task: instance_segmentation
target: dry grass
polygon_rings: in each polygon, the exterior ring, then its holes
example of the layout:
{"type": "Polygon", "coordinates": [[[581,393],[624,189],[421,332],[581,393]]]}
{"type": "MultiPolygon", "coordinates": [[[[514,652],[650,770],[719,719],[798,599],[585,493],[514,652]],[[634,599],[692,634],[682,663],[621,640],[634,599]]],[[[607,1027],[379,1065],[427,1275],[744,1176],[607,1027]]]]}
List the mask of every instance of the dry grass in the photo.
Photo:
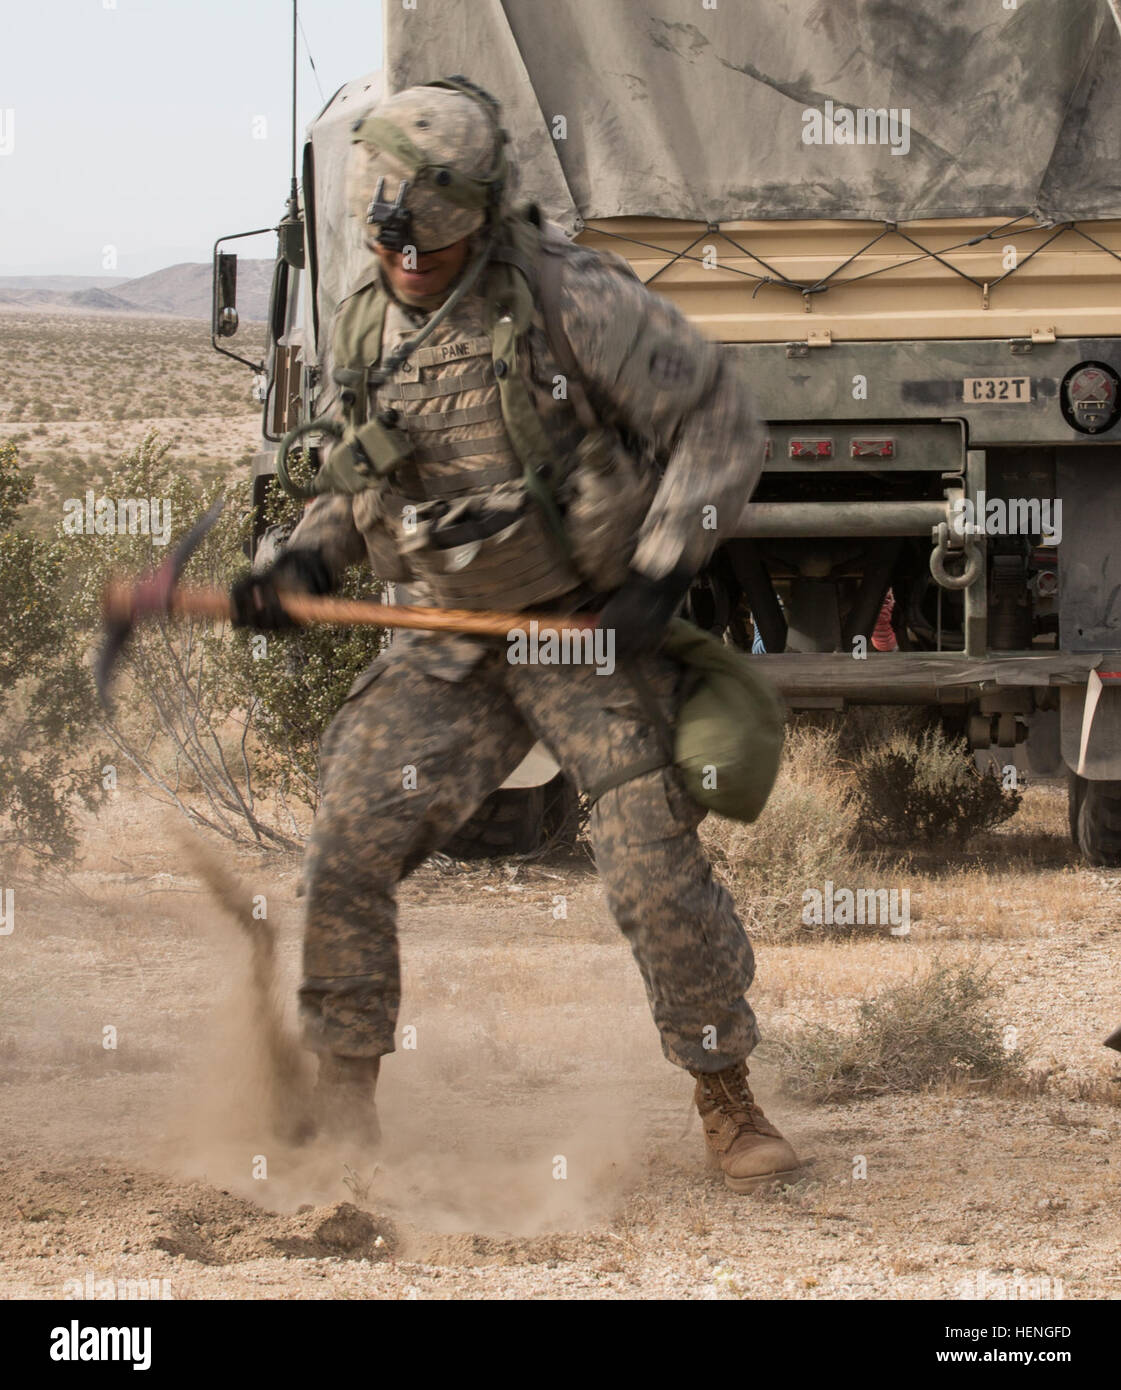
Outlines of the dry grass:
{"type": "Polygon", "coordinates": [[[845,780],[839,768],[838,731],[796,727],[789,729],[783,763],[766,809],[752,826],[712,816],[705,823],[702,836],[706,849],[732,891],[753,936],[763,940],[781,939],[804,930],[802,922],[802,893],[806,887],[820,887],[827,879],[838,883],[853,882],[853,874],[874,872],[875,864],[852,849],[858,824],[855,809],[845,798],[845,780]]]}
{"type": "MultiPolygon", "coordinates": [[[[769,943],[886,934],[887,926],[811,924],[803,920],[804,893],[832,882],[836,887],[908,890],[911,928],[918,939],[999,939],[1050,935],[1070,915],[1072,900],[1094,920],[1106,919],[1111,908],[1107,892],[1081,868],[1068,831],[1065,787],[1055,783],[1029,784],[1014,815],[1001,827],[974,834],[964,845],[930,841],[868,852],[853,788],[851,755],[875,732],[865,723],[857,733],[838,725],[794,725],[789,735],[786,757],[768,807],[753,826],[710,817],[702,830],[705,846],[731,890],[754,938],[769,943]]],[[[888,728],[899,723],[899,712],[891,712],[888,728]]]]}
{"type": "Polygon", "coordinates": [[[869,858],[862,853],[849,792],[851,763],[869,729],[794,727],[787,759],[770,805],[755,827],[718,822],[705,832],[708,844],[758,948],[759,969],[752,996],[764,1022],[764,1037],[778,1036],[779,1069],[805,1099],[818,1102],[913,1088],[964,1097],[984,1088],[1007,1099],[1035,1100],[1043,1096],[1114,1106],[1121,1100],[1121,1083],[1113,1057],[1102,1057],[1099,1045],[1117,1013],[1102,966],[1111,958],[1121,880],[1080,867],[1069,838],[1065,787],[1055,783],[1030,783],[1014,817],[956,847],[924,843],[869,858]],[[884,924],[831,927],[802,921],[803,893],[831,881],[838,886],[907,889],[911,931],[894,936],[884,924]],[[960,1002],[948,982],[989,977],[1006,991],[1001,1023],[1012,1031],[1011,1053],[993,1046],[986,1005],[977,997],[966,1011],[964,1034],[954,1014],[960,1002]],[[901,1038],[908,1041],[889,1067],[884,1057],[901,1038]]]}

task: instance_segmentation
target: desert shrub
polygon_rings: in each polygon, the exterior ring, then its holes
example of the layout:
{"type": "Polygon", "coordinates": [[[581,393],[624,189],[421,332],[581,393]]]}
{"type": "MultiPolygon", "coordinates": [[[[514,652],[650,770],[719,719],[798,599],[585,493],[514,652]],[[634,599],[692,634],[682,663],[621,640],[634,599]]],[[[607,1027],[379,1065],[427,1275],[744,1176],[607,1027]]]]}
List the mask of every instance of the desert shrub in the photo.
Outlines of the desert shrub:
{"type": "MultiPolygon", "coordinates": [[[[318,802],[318,751],[320,737],[342,703],[353,680],[378,654],[386,638],[383,630],[374,626],[307,626],[294,633],[267,636],[236,631],[225,655],[226,669],[233,688],[248,693],[257,701],[258,754],[256,766],[262,787],[292,796],[314,810],[318,802]]],[[[384,586],[364,568],[355,568],[346,575],[338,591],[340,598],[378,599],[384,586]]],[[[275,489],[266,504],[266,522],[291,530],[299,520],[303,505],[275,489]]]]}
{"type": "Polygon", "coordinates": [[[1017,790],[1003,788],[995,773],[980,774],[969,759],[966,743],[949,740],[941,731],[928,729],[923,734],[896,733],[884,744],[867,748],[853,762],[853,801],[863,833],[884,844],[899,844],[951,840],[960,843],[971,835],[1003,823],[1014,814],[1023,798],[1017,790]]]}
{"type": "MultiPolygon", "coordinates": [[[[309,627],[291,635],[235,632],[227,622],[180,615],[170,620],[152,619],[137,626],[120,673],[129,682],[103,727],[117,751],[154,796],[226,838],[291,849],[300,837],[285,798],[292,796],[313,809],[318,799],[318,740],[355,676],[380,649],[380,628],[309,627]],[[283,818],[261,799],[269,794],[279,797],[283,818]]],[[[70,540],[76,558],[71,573],[90,633],[96,628],[101,591],[112,573],[131,575],[160,561],[220,492],[228,499],[223,514],[191,558],[181,582],[222,589],[249,566],[244,554],[250,527],[247,483],[205,485],[201,497],[168,457],[168,447],[151,434],[104,479],[100,492],[112,498],[159,498],[171,503],[171,539],[166,549],[144,535],[79,536],[70,540]]],[[[378,589],[373,578],[354,572],[342,591],[349,597],[368,597],[378,589]]],[[[284,498],[275,511],[294,523],[299,508],[284,498]]]]}
{"type": "Polygon", "coordinates": [[[7,862],[21,849],[40,861],[63,862],[72,855],[76,843],[75,816],[80,803],[92,808],[103,796],[95,758],[81,757],[94,704],[92,686],[82,660],[83,646],[69,607],[61,598],[67,558],[62,544],[26,533],[16,522],[34,487],[31,477],[19,467],[18,451],[12,443],[0,444],[0,689],[3,693],[3,720],[0,726],[0,842],[7,862]]]}
{"type": "Polygon", "coordinates": [[[843,713],[804,714],[801,718],[818,722],[835,732],[838,760],[847,767],[870,749],[882,747],[896,737],[919,737],[930,725],[929,711],[922,707],[873,705],[867,706],[856,705],[845,709],[843,713]]]}
{"type": "MultiPolygon", "coordinates": [[[[260,816],[247,749],[253,714],[252,699],[246,707],[222,676],[223,625],[203,619],[153,617],[134,626],[125,660],[118,662],[112,712],[99,715],[97,723],[113,749],[113,767],[131,767],[151,795],[228,838],[285,846],[291,839],[260,816]]],[[[100,605],[104,585],[111,576],[135,578],[141,570],[159,565],[198,515],[214,498],[215,489],[200,499],[189,481],[167,468],[164,447],[151,434],[95,487],[97,494],[112,499],[155,499],[170,506],[170,537],[166,546],[155,533],[72,534],[64,538],[69,552],[68,586],[88,643],[100,642],[100,605]]],[[[220,586],[236,565],[241,526],[235,506],[204,540],[187,567],[183,582],[220,586]]]]}
{"type": "Polygon", "coordinates": [[[855,1027],[844,1031],[814,1024],[780,1037],[768,1046],[778,1055],[784,1086],[791,1092],[819,1102],[845,1101],[891,1093],[914,1092],[938,1083],[956,1080],[988,1083],[1011,1080],[1023,1070],[1020,1053],[1005,1049],[1000,1027],[990,1013],[995,994],[988,974],[971,964],[951,966],[935,965],[905,983],[887,988],[857,1007],[855,1027]]]}

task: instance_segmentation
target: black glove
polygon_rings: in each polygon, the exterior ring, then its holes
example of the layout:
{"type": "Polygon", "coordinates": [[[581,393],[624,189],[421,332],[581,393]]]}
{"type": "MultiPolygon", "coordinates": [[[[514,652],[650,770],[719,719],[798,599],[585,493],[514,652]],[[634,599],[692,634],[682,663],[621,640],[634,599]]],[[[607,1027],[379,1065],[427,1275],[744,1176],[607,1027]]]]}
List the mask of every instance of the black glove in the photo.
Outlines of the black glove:
{"type": "Polygon", "coordinates": [[[234,583],[230,591],[233,626],[273,632],[289,631],[299,626],[289,616],[280,602],[279,593],[281,589],[315,595],[330,594],[334,586],[330,571],[318,550],[298,548],[284,551],[268,569],[258,573],[249,573],[234,583]]]}
{"type": "Polygon", "coordinates": [[[627,579],[605,604],[597,625],[601,629],[614,629],[614,647],[616,660],[624,660],[656,651],[663,640],[670,621],[692,582],[692,574],[678,568],[657,582],[631,569],[627,579]]]}

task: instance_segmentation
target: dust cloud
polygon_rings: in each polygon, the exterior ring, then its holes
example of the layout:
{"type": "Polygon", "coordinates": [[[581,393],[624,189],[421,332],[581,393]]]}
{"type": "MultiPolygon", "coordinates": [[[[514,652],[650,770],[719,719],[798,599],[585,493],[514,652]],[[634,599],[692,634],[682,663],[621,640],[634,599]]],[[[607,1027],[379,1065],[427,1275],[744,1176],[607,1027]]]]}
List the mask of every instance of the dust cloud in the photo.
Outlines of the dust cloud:
{"type": "Polygon", "coordinates": [[[297,1043],[294,1009],[298,943],[295,930],[283,951],[272,922],[252,915],[253,893],[199,839],[178,837],[192,872],[204,882],[213,908],[210,936],[227,993],[214,1004],[174,1140],[158,1157],[179,1176],[201,1178],[273,1210],[292,1211],[346,1198],[421,1233],[493,1233],[523,1237],[602,1226],[639,1173],[651,1117],[662,1119],[671,1134],[687,1121],[688,1087],[662,1057],[625,943],[607,938],[618,968],[604,970],[603,949],[577,942],[548,959],[530,931],[488,947],[482,923],[469,908],[455,915],[475,928],[449,944],[406,929],[403,941],[405,992],[399,1031],[415,1042],[384,1058],[377,1101],[384,1139],[375,1154],[309,1135],[315,1062],[297,1043]]]}

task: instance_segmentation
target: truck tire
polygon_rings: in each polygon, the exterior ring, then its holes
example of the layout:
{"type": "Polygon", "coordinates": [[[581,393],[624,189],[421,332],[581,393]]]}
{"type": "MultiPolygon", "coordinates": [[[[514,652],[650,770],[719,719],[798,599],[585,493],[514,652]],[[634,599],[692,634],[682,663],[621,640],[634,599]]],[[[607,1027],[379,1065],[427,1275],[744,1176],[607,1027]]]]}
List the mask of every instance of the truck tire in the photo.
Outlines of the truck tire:
{"type": "Polygon", "coordinates": [[[1069,779],[1069,805],[1073,838],[1087,863],[1099,867],[1121,867],[1121,782],[1088,780],[1071,773],[1069,779]]]}
{"type": "Polygon", "coordinates": [[[578,825],[578,795],[572,782],[561,773],[548,783],[537,787],[501,790],[494,792],[440,849],[455,859],[482,859],[534,854],[545,848],[570,848],[575,842],[578,825]]]}

